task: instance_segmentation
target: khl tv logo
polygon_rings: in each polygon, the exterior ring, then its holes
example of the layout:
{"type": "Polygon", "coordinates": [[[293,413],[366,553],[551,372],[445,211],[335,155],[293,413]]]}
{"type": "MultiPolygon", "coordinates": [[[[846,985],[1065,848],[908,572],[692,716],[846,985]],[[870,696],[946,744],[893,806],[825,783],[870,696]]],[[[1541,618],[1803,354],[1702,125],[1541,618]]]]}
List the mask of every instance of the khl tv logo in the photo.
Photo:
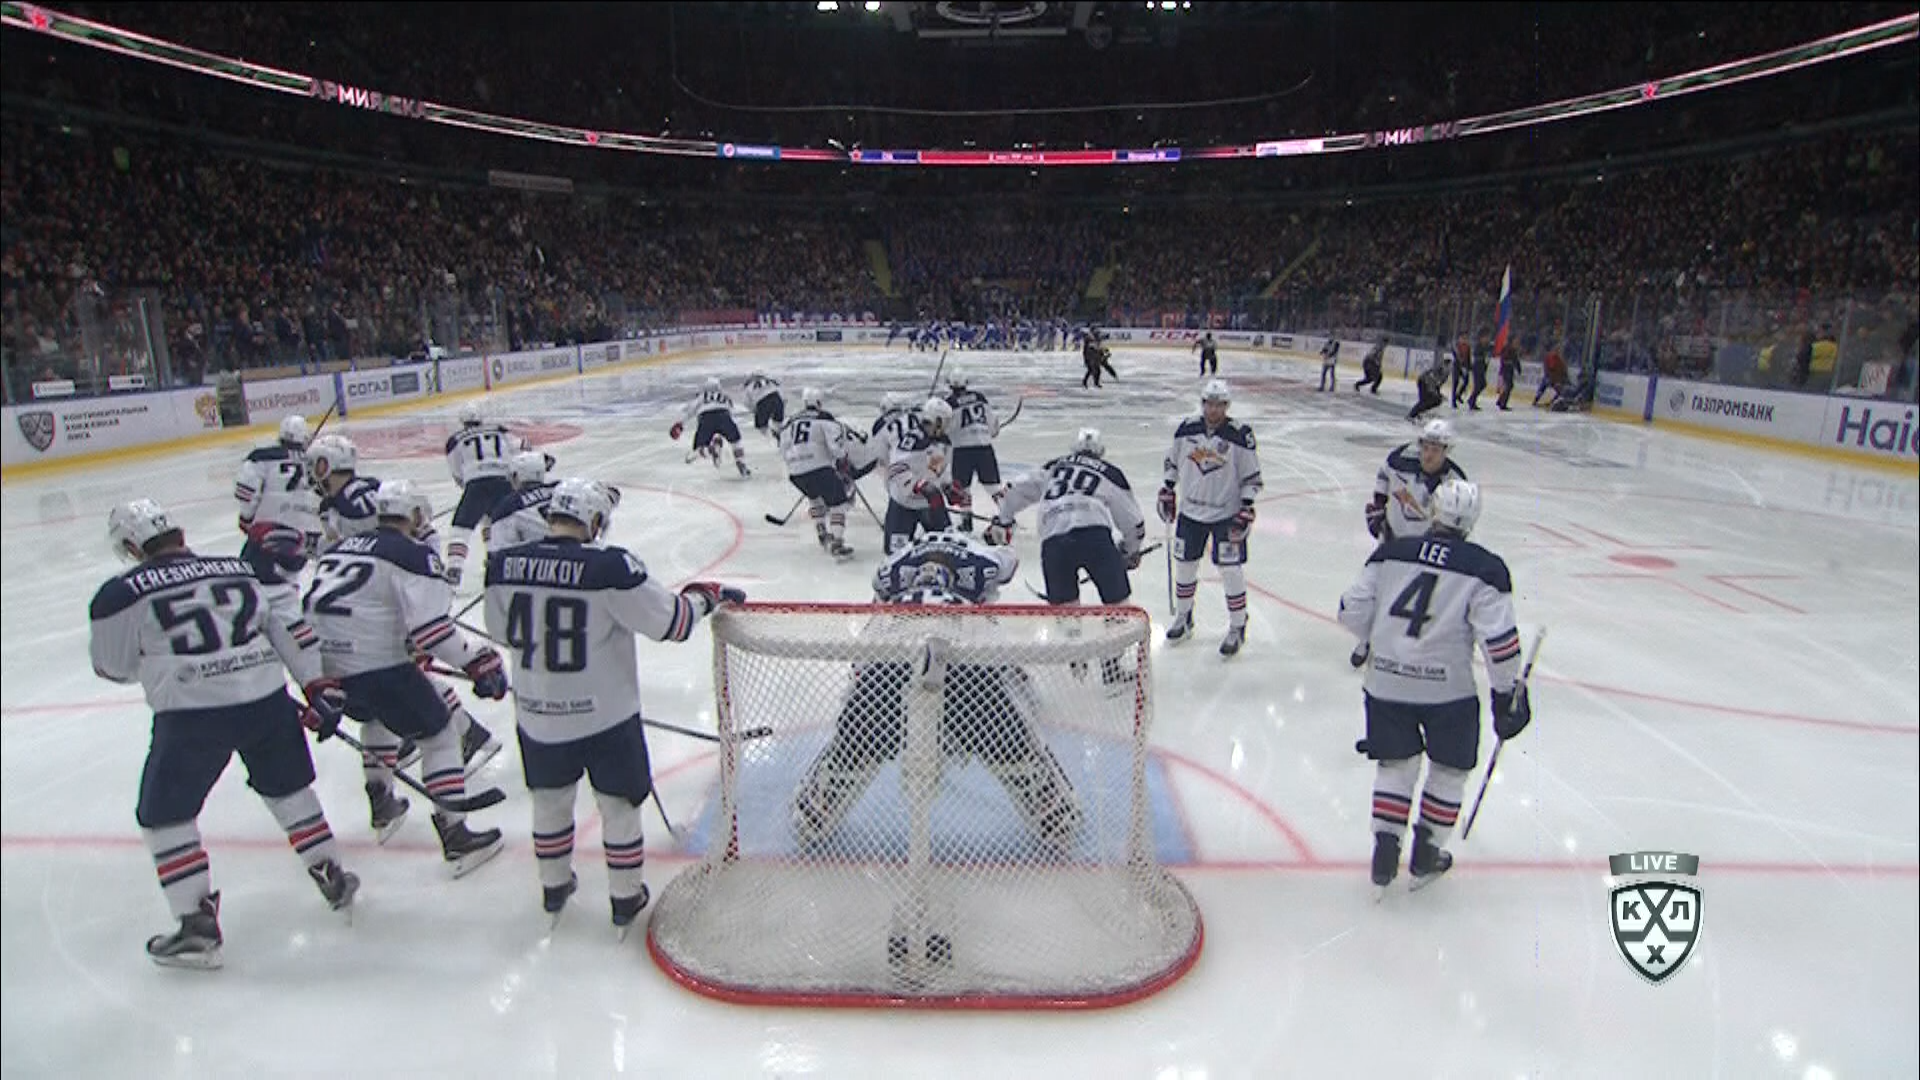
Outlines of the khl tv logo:
{"type": "Polygon", "coordinates": [[[1701,927],[1702,892],[1695,886],[1673,878],[1698,876],[1699,860],[1696,855],[1662,852],[1640,852],[1614,855],[1609,858],[1610,874],[1615,878],[1632,878],[1610,888],[1610,923],[1616,945],[1630,968],[1653,985],[1662,985],[1695,953],[1701,927]]]}

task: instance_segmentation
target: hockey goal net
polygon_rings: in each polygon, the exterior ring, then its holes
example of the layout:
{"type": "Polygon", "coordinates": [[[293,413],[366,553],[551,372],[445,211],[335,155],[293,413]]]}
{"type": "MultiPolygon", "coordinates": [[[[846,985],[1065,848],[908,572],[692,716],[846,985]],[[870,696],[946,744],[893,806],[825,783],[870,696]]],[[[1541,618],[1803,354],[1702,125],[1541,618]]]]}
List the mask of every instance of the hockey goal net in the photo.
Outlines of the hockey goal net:
{"type": "Polygon", "coordinates": [[[1177,980],[1198,958],[1203,932],[1197,905],[1155,857],[1147,778],[1150,701],[1148,616],[1135,608],[954,607],[750,603],[713,618],[720,783],[700,821],[705,855],[665,887],[649,925],[649,952],[666,973],[694,991],[729,1000],[764,1004],[1070,1008],[1117,1005],[1152,994],[1177,980]]]}

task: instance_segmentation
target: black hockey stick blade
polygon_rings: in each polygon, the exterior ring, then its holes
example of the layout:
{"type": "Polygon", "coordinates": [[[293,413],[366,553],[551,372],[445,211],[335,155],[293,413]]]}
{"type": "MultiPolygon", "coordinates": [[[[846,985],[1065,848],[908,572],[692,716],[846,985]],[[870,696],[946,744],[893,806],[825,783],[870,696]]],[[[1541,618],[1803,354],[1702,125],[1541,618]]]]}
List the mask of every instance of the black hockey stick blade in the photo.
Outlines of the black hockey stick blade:
{"type": "MultiPolygon", "coordinates": [[[[464,797],[452,798],[437,796],[430,792],[425,785],[408,773],[397,768],[392,771],[403,784],[429,800],[440,810],[457,813],[468,813],[488,808],[505,801],[505,794],[498,788],[490,788],[464,797]]],[[[335,736],[347,746],[365,754],[366,746],[345,731],[338,731],[335,736]]]]}
{"type": "Polygon", "coordinates": [[[1003,429],[1007,426],[1009,426],[1018,419],[1024,406],[1024,397],[1017,399],[1015,407],[1009,416],[1004,420],[1000,422],[999,427],[1003,429]]]}
{"type": "MultiPolygon", "coordinates": [[[[723,741],[719,735],[648,718],[643,718],[642,723],[647,726],[691,738],[714,743],[719,743],[723,741]]],[[[748,741],[772,736],[773,728],[763,726],[741,730],[737,735],[738,741],[748,741]]]]}
{"type": "Polygon", "coordinates": [[[783,526],[791,520],[805,501],[804,495],[795,500],[794,504],[785,515],[777,517],[771,514],[763,515],[768,523],[778,526],[783,526]]]}

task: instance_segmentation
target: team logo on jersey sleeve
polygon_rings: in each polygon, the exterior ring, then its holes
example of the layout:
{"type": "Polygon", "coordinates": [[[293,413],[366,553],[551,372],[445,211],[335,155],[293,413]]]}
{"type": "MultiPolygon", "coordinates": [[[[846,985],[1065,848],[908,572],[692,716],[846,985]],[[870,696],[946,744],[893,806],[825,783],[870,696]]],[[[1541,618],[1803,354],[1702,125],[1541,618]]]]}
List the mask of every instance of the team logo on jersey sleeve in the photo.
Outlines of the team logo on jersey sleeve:
{"type": "Polygon", "coordinates": [[[1634,879],[1615,885],[1609,890],[1610,924],[1617,947],[1631,970],[1654,986],[1664,984],[1693,955],[1701,931],[1702,891],[1673,877],[1698,875],[1698,856],[1663,852],[1642,852],[1610,856],[1610,871],[1614,877],[1628,876],[1634,879]]]}
{"type": "Polygon", "coordinates": [[[43,452],[49,448],[55,438],[56,426],[55,414],[48,410],[18,412],[17,423],[21,434],[27,443],[37,452],[43,452]]]}

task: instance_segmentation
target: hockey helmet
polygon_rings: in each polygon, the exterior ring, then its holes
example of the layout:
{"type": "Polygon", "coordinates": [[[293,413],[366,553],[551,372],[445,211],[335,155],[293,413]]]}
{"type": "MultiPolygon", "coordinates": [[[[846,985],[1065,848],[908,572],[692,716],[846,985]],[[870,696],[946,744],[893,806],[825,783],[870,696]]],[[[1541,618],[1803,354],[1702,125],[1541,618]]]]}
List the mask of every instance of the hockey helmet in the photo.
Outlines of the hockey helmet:
{"type": "Polygon", "coordinates": [[[432,511],[430,498],[409,479],[396,479],[381,482],[373,497],[376,513],[380,519],[401,519],[407,522],[409,535],[431,521],[432,511]]]}
{"type": "Polygon", "coordinates": [[[951,405],[943,399],[931,398],[921,406],[919,412],[923,423],[942,431],[951,423],[954,413],[951,405]]]}
{"type": "Polygon", "coordinates": [[[1072,453],[1098,457],[1104,457],[1105,446],[1100,432],[1096,428],[1087,427],[1079,430],[1072,444],[1072,453]]]}
{"type": "Polygon", "coordinates": [[[527,450],[515,455],[509,462],[508,478],[515,489],[540,483],[546,479],[549,467],[549,457],[543,452],[535,450],[527,450]]]}
{"type": "Polygon", "coordinates": [[[1451,422],[1443,418],[1436,418],[1429,421],[1424,425],[1419,440],[1422,444],[1432,444],[1451,449],[1455,441],[1455,431],[1451,422]]]}
{"type": "Polygon", "coordinates": [[[316,483],[325,481],[337,473],[352,475],[357,470],[357,448],[349,439],[340,435],[322,435],[309,446],[307,452],[309,469],[316,483]]]}
{"type": "Polygon", "coordinates": [[[887,391],[883,397],[883,410],[890,411],[896,411],[906,408],[909,399],[907,395],[897,391],[887,391]]]}
{"type": "Polygon", "coordinates": [[[1450,478],[1439,485],[1433,496],[1431,515],[1433,529],[1454,534],[1463,538],[1471,532],[1481,512],[1480,494],[1476,484],[1460,478],[1450,478]]]}
{"type": "Polygon", "coordinates": [[[807,387],[802,389],[800,396],[802,408],[817,410],[823,407],[824,394],[819,389],[812,387],[807,387]]]}
{"type": "Polygon", "coordinates": [[[547,505],[548,519],[562,518],[575,522],[586,528],[589,541],[603,536],[610,525],[612,511],[617,499],[606,486],[596,481],[578,478],[569,478],[558,482],[547,505]]]}
{"type": "Polygon", "coordinates": [[[1223,380],[1215,378],[1210,380],[1202,387],[1201,400],[1203,404],[1214,403],[1227,404],[1231,402],[1231,394],[1227,383],[1223,380]]]}
{"type": "Polygon", "coordinates": [[[151,499],[139,499],[114,508],[109,514],[109,534],[110,544],[116,555],[127,561],[138,562],[145,558],[149,543],[169,533],[179,531],[163,508],[151,499]]]}
{"type": "Polygon", "coordinates": [[[709,377],[704,382],[703,389],[708,392],[718,392],[721,388],[720,380],[716,377],[709,377]]]}
{"type": "Polygon", "coordinates": [[[967,375],[963,369],[956,367],[948,372],[946,380],[949,388],[953,390],[963,390],[969,385],[967,375]]]}
{"type": "Polygon", "coordinates": [[[304,449],[312,437],[311,428],[303,416],[296,414],[283,418],[278,428],[278,440],[281,445],[291,449],[304,449]]]}
{"type": "Polygon", "coordinates": [[[459,422],[465,427],[478,426],[482,421],[481,413],[478,404],[469,402],[462,405],[458,413],[459,422]]]}

